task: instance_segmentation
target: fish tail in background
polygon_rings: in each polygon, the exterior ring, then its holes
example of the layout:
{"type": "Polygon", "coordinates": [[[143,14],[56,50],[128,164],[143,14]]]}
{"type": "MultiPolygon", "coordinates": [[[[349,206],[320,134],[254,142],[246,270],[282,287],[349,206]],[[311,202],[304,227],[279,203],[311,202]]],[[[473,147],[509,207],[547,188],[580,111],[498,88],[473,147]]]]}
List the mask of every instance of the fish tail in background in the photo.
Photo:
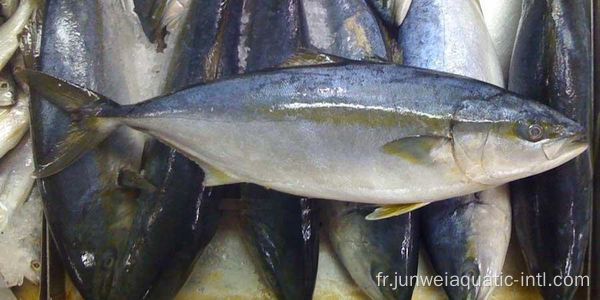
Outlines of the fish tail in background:
{"type": "MultiPolygon", "coordinates": [[[[283,299],[311,299],[315,288],[319,250],[318,217],[315,201],[271,190],[252,184],[243,184],[241,188],[241,198],[246,207],[242,214],[247,247],[260,264],[261,276],[277,296],[283,299]]],[[[240,32],[239,53],[239,72],[252,72],[281,65],[302,49],[308,48],[299,0],[251,0],[244,2],[242,18],[248,18],[240,32]]]]}
{"type": "Polygon", "coordinates": [[[39,164],[36,173],[37,177],[43,178],[56,174],[70,165],[88,151],[94,148],[106,138],[110,133],[116,129],[115,123],[95,116],[94,114],[101,112],[104,108],[119,107],[119,105],[103,96],[37,71],[25,70],[30,86],[33,90],[64,111],[70,114],[72,121],[66,138],[58,144],[50,158],[46,164],[39,164]],[[94,106],[88,107],[91,103],[94,106]]]}
{"type": "MultiPolygon", "coordinates": [[[[547,104],[570,118],[580,122],[589,133],[592,125],[590,116],[592,105],[590,20],[589,1],[581,0],[568,1],[560,0],[525,0],[511,65],[509,89],[547,104]]],[[[592,190],[592,171],[590,150],[569,162],[545,173],[514,182],[511,186],[516,231],[529,271],[533,274],[544,274],[549,278],[582,275],[586,251],[588,247],[591,218],[592,190]]],[[[545,299],[571,299],[576,292],[577,286],[556,285],[540,287],[545,299]]]]}

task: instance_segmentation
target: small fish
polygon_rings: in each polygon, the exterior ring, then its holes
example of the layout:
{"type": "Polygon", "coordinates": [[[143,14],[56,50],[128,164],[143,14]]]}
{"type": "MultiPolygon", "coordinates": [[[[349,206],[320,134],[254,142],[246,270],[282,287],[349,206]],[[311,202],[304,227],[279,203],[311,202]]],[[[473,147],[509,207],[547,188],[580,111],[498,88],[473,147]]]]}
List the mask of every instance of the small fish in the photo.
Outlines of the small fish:
{"type": "Polygon", "coordinates": [[[9,19],[0,26],[0,50],[0,70],[4,69],[4,68],[19,46],[19,42],[18,37],[19,35],[28,23],[33,12],[37,9],[41,7],[41,0],[21,0],[19,6],[15,12],[11,15],[9,19]]]}
{"type": "Polygon", "coordinates": [[[20,1],[18,0],[0,0],[0,4],[2,12],[2,15],[6,18],[7,18],[13,15],[17,9],[20,1]]]}
{"type": "MultiPolygon", "coordinates": [[[[583,132],[589,135],[593,126],[592,117],[592,47],[590,21],[590,2],[583,0],[525,0],[510,68],[509,89],[537,100],[553,108],[581,124],[583,132]]],[[[588,249],[591,223],[593,184],[591,154],[588,150],[575,159],[548,172],[511,183],[511,189],[516,233],[529,270],[532,275],[544,274],[548,278],[582,275],[588,249]]],[[[577,289],[575,285],[547,285],[539,288],[545,299],[572,299],[577,289]]]]}
{"type": "Polygon", "coordinates": [[[175,148],[200,165],[207,173],[203,184],[210,186],[239,182],[249,182],[292,194],[318,198],[383,204],[429,202],[479,191],[548,170],[569,161],[587,149],[586,135],[581,126],[549,108],[496,87],[474,80],[427,70],[390,64],[350,62],[335,65],[299,67],[253,73],[200,85],[133,105],[119,105],[98,94],[36,71],[26,71],[31,85],[37,92],[79,121],[72,124],[68,136],[45,162],[40,162],[37,177],[46,177],[61,171],[97,145],[122,124],[142,131],[175,148]]]}
{"type": "MultiPolygon", "coordinates": [[[[461,197],[433,203],[421,210],[422,229],[424,240],[434,268],[438,274],[444,274],[448,276],[467,277],[475,282],[479,282],[500,276],[504,262],[510,238],[511,228],[511,211],[508,187],[504,184],[501,188],[497,188],[461,197]]],[[[457,286],[449,285],[444,287],[450,299],[487,299],[493,290],[493,286],[483,285],[463,285],[457,286]]]]}
{"type": "Polygon", "coordinates": [[[400,26],[403,22],[408,12],[411,5],[412,0],[368,0],[388,26],[400,26]]]}
{"type": "Polygon", "coordinates": [[[26,201],[17,209],[4,230],[0,232],[0,267],[0,287],[11,287],[22,284],[25,279],[39,285],[40,278],[41,264],[40,260],[41,256],[42,214],[42,202],[38,189],[34,188],[26,201]]]}
{"type": "Polygon", "coordinates": [[[1,159],[4,155],[18,144],[27,131],[29,126],[29,95],[22,92],[18,94],[16,104],[10,107],[0,108],[0,157],[1,159]]]}
{"type": "Polygon", "coordinates": [[[520,18],[523,0],[479,0],[485,21],[488,30],[499,58],[503,73],[504,80],[507,81],[514,44],[520,18]]]}
{"type": "Polygon", "coordinates": [[[16,92],[15,83],[13,79],[11,74],[6,71],[2,71],[0,74],[0,107],[5,106],[10,106],[15,104],[16,100],[16,92]]]}
{"type": "Polygon", "coordinates": [[[31,138],[28,135],[23,138],[19,144],[0,160],[0,231],[4,230],[17,209],[22,205],[30,194],[34,181],[33,174],[34,168],[32,158],[31,138]]]}

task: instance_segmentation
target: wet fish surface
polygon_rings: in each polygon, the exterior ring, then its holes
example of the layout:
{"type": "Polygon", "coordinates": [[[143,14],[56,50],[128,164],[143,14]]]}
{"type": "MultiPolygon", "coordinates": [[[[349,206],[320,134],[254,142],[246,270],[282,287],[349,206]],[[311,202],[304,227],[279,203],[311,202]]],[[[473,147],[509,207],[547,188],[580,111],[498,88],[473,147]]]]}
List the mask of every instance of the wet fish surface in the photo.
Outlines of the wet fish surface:
{"type": "MultiPolygon", "coordinates": [[[[467,276],[476,281],[481,281],[501,274],[510,238],[511,222],[510,200],[507,186],[503,185],[489,190],[437,202],[423,208],[422,228],[426,247],[434,269],[439,274],[458,277],[467,276]]],[[[399,31],[399,43],[405,54],[404,64],[452,73],[472,78],[502,87],[505,85],[501,68],[490,37],[485,26],[478,1],[470,0],[446,1],[414,0],[409,13],[399,31]]],[[[444,287],[450,299],[486,299],[491,293],[494,286],[472,285],[444,287]]]]}
{"type": "MultiPolygon", "coordinates": [[[[174,147],[201,165],[206,172],[205,186],[239,182],[250,182],[293,194],[319,198],[383,204],[394,203],[428,202],[479,191],[553,168],[575,157],[588,147],[581,126],[544,106],[482,82],[432,71],[396,65],[353,62],[339,65],[300,67],[254,73],[198,86],[131,106],[119,106],[104,99],[81,111],[84,117],[94,114],[84,129],[75,130],[50,160],[42,164],[37,176],[45,177],[59,171],[99,142],[121,124],[143,131],[174,147]],[[486,160],[476,159],[485,153],[486,160]],[[294,147],[300,142],[306,147],[294,147]]],[[[61,102],[66,91],[84,99],[101,99],[96,93],[83,90],[38,72],[27,71],[32,87],[65,110],[78,111],[69,101],[61,102]]]]}
{"type": "MultiPolygon", "coordinates": [[[[591,131],[592,86],[591,69],[590,13],[588,1],[547,1],[525,0],[511,65],[509,89],[526,95],[554,108],[582,125],[586,133],[591,131]]],[[[583,271],[585,254],[588,247],[591,216],[592,186],[592,169],[589,150],[572,161],[548,172],[515,182],[511,186],[516,233],[529,270],[531,274],[545,274],[548,278],[580,275],[583,271]]],[[[572,299],[577,286],[541,286],[542,295],[548,299],[572,299]]]]}

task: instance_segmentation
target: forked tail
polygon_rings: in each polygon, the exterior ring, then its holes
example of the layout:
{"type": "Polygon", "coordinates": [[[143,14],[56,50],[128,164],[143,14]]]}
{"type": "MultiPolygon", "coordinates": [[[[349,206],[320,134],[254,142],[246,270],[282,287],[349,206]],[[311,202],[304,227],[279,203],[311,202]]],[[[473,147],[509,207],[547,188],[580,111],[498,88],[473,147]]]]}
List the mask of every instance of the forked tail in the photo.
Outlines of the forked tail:
{"type": "Polygon", "coordinates": [[[23,70],[25,75],[32,90],[37,94],[69,114],[71,122],[65,139],[57,144],[50,154],[48,159],[44,159],[44,163],[39,163],[34,175],[39,178],[47,177],[55,174],[66,168],[88,151],[94,148],[105,139],[115,130],[118,125],[115,121],[98,116],[103,108],[120,106],[106,97],[86,89],[61,80],[41,72],[30,70],[23,70]]]}

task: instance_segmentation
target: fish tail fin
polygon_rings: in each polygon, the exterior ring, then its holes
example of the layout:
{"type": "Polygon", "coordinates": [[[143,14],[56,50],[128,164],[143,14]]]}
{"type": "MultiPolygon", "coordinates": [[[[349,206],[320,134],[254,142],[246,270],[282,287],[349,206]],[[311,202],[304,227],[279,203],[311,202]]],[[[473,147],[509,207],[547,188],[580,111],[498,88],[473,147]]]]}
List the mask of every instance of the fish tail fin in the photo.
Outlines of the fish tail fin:
{"type": "Polygon", "coordinates": [[[65,169],[88,151],[94,148],[110,135],[118,126],[118,122],[112,119],[102,117],[102,111],[109,108],[117,108],[119,105],[106,97],[43,73],[32,70],[23,70],[31,88],[35,93],[69,114],[71,121],[65,139],[57,144],[43,164],[40,162],[34,175],[39,178],[51,176],[65,169]]]}

